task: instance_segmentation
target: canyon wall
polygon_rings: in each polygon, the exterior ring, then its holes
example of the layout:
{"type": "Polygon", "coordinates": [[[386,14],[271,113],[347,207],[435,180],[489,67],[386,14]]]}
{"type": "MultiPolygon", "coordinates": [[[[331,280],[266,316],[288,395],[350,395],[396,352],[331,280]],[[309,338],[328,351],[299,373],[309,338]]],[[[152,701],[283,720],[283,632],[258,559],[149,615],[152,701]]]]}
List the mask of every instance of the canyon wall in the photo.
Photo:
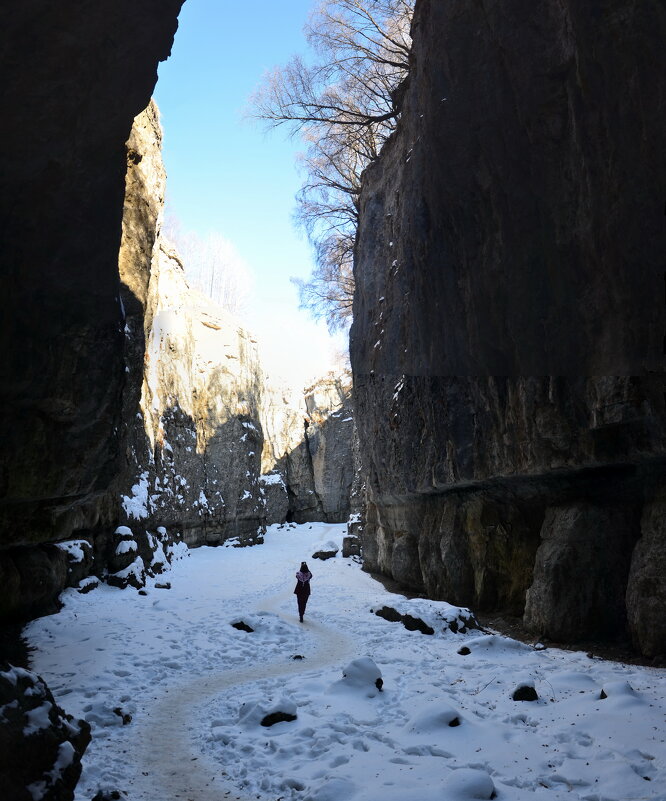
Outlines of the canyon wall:
{"type": "Polygon", "coordinates": [[[55,596],[68,580],[68,558],[53,542],[113,528],[119,503],[110,488],[121,471],[124,446],[123,399],[126,387],[124,322],[118,268],[127,157],[126,143],[135,116],[146,107],[156,81],[158,63],[169,55],[182,0],[145,0],[79,4],[67,10],[41,0],[15,4],[4,19],[0,57],[3,120],[0,132],[0,290],[2,294],[0,384],[3,414],[0,422],[0,579],[4,589],[0,605],[0,617],[30,615],[52,608],[55,596]]]}
{"type": "Polygon", "coordinates": [[[136,119],[127,145],[128,157],[122,239],[119,260],[125,318],[127,389],[124,396],[123,422],[126,428],[125,466],[112,488],[120,503],[117,521],[130,527],[175,530],[190,545],[215,544],[237,535],[252,543],[263,525],[264,511],[258,481],[263,440],[259,418],[263,379],[255,340],[232,316],[189,285],[183,264],[177,252],[161,235],[166,179],[162,158],[162,132],[157,108],[153,102],[136,119]]]}
{"type": "Polygon", "coordinates": [[[666,115],[663,40],[666,30],[666,10],[657,2],[532,3],[522,0],[461,6],[418,0],[415,14],[412,66],[398,130],[364,176],[355,266],[356,286],[351,344],[355,411],[368,494],[367,521],[363,535],[365,564],[431,596],[485,610],[501,610],[524,616],[524,624],[538,635],[564,640],[619,636],[628,624],[635,646],[649,656],[665,652],[666,586],[663,571],[666,422],[663,340],[666,327],[663,278],[665,154],[660,142],[666,115]]]}
{"type": "MultiPolygon", "coordinates": [[[[298,523],[315,521],[344,522],[349,517],[354,467],[352,447],[354,433],[350,376],[342,374],[323,377],[301,392],[284,387],[266,387],[262,415],[263,430],[266,436],[262,461],[262,473],[279,475],[287,493],[285,519],[298,523]]],[[[274,522],[274,517],[268,509],[268,522],[274,522]]]]}
{"type": "Polygon", "coordinates": [[[124,381],[116,415],[116,439],[124,446],[104,489],[84,503],[97,511],[94,518],[70,516],[42,534],[42,541],[19,543],[0,550],[0,572],[6,588],[0,607],[0,618],[30,616],[55,609],[57,594],[66,586],[91,587],[86,577],[93,574],[119,586],[142,586],[147,573],[161,572],[174,553],[173,536],[191,546],[217,544],[233,539],[242,546],[259,542],[267,522],[318,520],[343,521],[348,517],[351,479],[351,438],[350,385],[329,376],[304,391],[274,391],[265,383],[256,341],[230,314],[189,285],[181,257],[161,234],[167,176],[162,161],[162,132],[157,108],[153,102],[136,118],[126,146],[126,186],[118,265],[120,284],[118,301],[122,320],[124,381]]]}
{"type": "Polygon", "coordinates": [[[0,423],[0,527],[3,546],[39,542],[94,526],[113,515],[107,504],[106,491],[116,472],[121,448],[121,399],[125,383],[123,322],[119,294],[118,261],[126,166],[126,143],[135,116],[147,106],[157,77],[157,63],[169,55],[182,0],[124,0],[77,5],[68,10],[41,0],[15,4],[3,23],[1,56],[3,118],[0,154],[1,195],[0,280],[4,307],[0,327],[3,350],[0,372],[3,414],[0,423]]]}

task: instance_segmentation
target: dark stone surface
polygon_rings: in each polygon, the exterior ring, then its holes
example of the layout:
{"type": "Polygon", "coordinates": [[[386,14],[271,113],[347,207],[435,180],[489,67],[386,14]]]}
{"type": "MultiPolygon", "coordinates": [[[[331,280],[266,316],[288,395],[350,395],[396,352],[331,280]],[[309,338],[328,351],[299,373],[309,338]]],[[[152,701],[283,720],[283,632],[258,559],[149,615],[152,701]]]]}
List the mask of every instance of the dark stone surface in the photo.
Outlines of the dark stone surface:
{"type": "Polygon", "coordinates": [[[542,541],[536,555],[532,585],[527,592],[524,621],[527,628],[539,636],[547,633],[550,638],[572,641],[593,637],[611,637],[624,629],[625,615],[624,595],[632,549],[638,537],[638,520],[634,509],[616,505],[603,507],[582,502],[576,504],[548,509],[541,533],[542,541]]]}
{"type": "Polygon", "coordinates": [[[270,727],[281,722],[291,722],[297,719],[298,716],[280,711],[271,713],[262,718],[261,725],[265,727],[270,727]]]}
{"type": "Polygon", "coordinates": [[[613,376],[663,372],[664,305],[663,300],[663,187],[666,174],[666,153],[662,145],[666,97],[664,38],[666,31],[666,8],[657,0],[577,3],[553,0],[537,5],[527,0],[464,5],[418,0],[415,11],[413,62],[399,130],[364,176],[357,258],[352,352],[354,373],[401,376],[613,376]]]}
{"type": "Polygon", "coordinates": [[[119,296],[118,257],[126,164],[125,144],[135,116],[147,105],[156,80],[158,61],[168,57],[182,0],[123,0],[76,4],[66,9],[43,0],[14,3],[4,16],[0,61],[3,122],[0,137],[0,221],[0,289],[4,310],[0,318],[2,418],[0,425],[0,526],[2,545],[63,539],[114,514],[104,493],[118,471],[121,442],[121,399],[125,384],[123,318],[119,296]]]}
{"type": "MultiPolygon", "coordinates": [[[[663,256],[666,249],[662,189],[666,179],[666,153],[660,143],[666,115],[665,50],[666,8],[652,0],[639,7],[627,0],[581,4],[551,0],[538,6],[525,0],[461,5],[418,0],[415,11],[413,64],[398,131],[364,175],[355,259],[356,288],[351,343],[355,414],[367,494],[367,512],[362,538],[365,568],[392,576],[404,585],[452,603],[523,614],[526,590],[536,581],[545,606],[555,603],[557,589],[545,586],[566,563],[566,547],[556,551],[560,566],[534,569],[546,508],[617,505],[625,507],[623,533],[602,514],[590,519],[597,552],[622,540],[623,566],[613,563],[613,588],[623,598],[637,518],[666,465],[663,256]]],[[[625,605],[614,603],[601,626],[610,636],[625,624],[625,605]]],[[[607,560],[587,558],[592,585],[600,587],[607,560]]],[[[554,605],[543,617],[547,635],[560,630],[554,605]]],[[[591,599],[586,618],[567,632],[590,630],[591,599]]],[[[657,591],[649,616],[666,611],[657,591]]],[[[647,609],[647,599],[631,598],[636,609],[647,609]]],[[[559,518],[566,539],[566,513],[559,518]]]]}
{"type": "Polygon", "coordinates": [[[33,801],[34,795],[26,788],[43,783],[42,801],[73,801],[75,787],[81,772],[81,759],[90,741],[90,725],[82,720],[76,721],[59,708],[44,681],[30,671],[0,663],[0,707],[2,711],[2,721],[0,727],[0,785],[3,799],[14,801],[33,801]]]}
{"type": "Polygon", "coordinates": [[[654,657],[666,654],[666,616],[663,611],[666,607],[666,484],[662,484],[655,491],[644,508],[641,524],[641,537],[634,550],[628,579],[626,599],[629,628],[635,647],[647,656],[654,657]]]}
{"type": "Polygon", "coordinates": [[[342,553],[343,558],[348,558],[354,556],[360,556],[361,552],[361,542],[358,536],[343,536],[342,553]]]}
{"type": "Polygon", "coordinates": [[[526,686],[520,686],[513,691],[512,700],[517,701],[525,701],[530,702],[537,701],[539,697],[534,687],[526,686]]]}
{"type": "Polygon", "coordinates": [[[333,550],[329,551],[318,551],[312,554],[312,558],[317,559],[324,561],[333,558],[335,558],[338,552],[337,550],[333,550]]]}
{"type": "Polygon", "coordinates": [[[255,631],[247,624],[241,620],[231,624],[235,629],[249,633],[253,633],[255,631]]]}

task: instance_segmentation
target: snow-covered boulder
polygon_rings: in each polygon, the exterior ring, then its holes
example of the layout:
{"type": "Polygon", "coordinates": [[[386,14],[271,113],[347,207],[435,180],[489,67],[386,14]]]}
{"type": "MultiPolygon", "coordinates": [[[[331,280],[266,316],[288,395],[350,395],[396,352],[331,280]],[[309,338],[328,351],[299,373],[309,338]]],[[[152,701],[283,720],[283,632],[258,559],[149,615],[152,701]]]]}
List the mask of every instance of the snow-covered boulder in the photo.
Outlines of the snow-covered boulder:
{"type": "Polygon", "coordinates": [[[109,574],[115,574],[123,572],[137,559],[138,553],[138,544],[134,532],[127,526],[118,526],[115,530],[111,538],[109,546],[108,565],[109,574]]]}
{"type": "Polygon", "coordinates": [[[94,550],[91,542],[85,539],[77,539],[56,543],[56,547],[65,553],[67,561],[67,581],[68,585],[73,586],[77,585],[81,580],[90,575],[93,570],[94,564],[94,550]]]}
{"type": "Polygon", "coordinates": [[[130,586],[140,589],[145,586],[147,576],[154,577],[164,572],[175,558],[179,558],[186,554],[187,546],[181,541],[175,541],[162,526],[153,532],[140,528],[134,531],[129,526],[119,526],[114,532],[109,549],[108,566],[109,574],[107,580],[109,584],[122,588],[130,586]]]}
{"type": "Polygon", "coordinates": [[[515,701],[537,701],[539,697],[535,687],[534,681],[531,679],[524,679],[517,683],[512,694],[512,699],[515,701]]]}
{"type": "Polygon", "coordinates": [[[495,797],[495,788],[491,777],[486,771],[472,768],[459,768],[450,772],[444,783],[442,797],[450,801],[484,801],[495,797]]]}
{"type": "Polygon", "coordinates": [[[373,660],[369,657],[361,657],[350,662],[343,670],[343,678],[331,686],[330,691],[335,693],[352,691],[354,693],[361,693],[367,697],[374,697],[382,690],[383,682],[381,671],[373,660]]]}
{"type": "Polygon", "coordinates": [[[254,727],[258,726],[271,727],[281,722],[290,722],[297,719],[297,706],[290,698],[282,697],[275,702],[250,702],[242,704],[239,713],[238,722],[245,727],[254,727]]]}
{"type": "Polygon", "coordinates": [[[462,719],[458,710],[442,701],[438,701],[437,703],[429,704],[425,707],[416,711],[412,716],[406,725],[407,731],[414,734],[436,734],[446,728],[454,728],[460,726],[462,719]]]}
{"type": "Polygon", "coordinates": [[[333,540],[329,540],[318,550],[312,554],[312,558],[326,560],[335,557],[339,551],[339,546],[333,540]]]}
{"type": "Polygon", "coordinates": [[[84,720],[76,721],[59,708],[44,681],[29,670],[6,665],[0,672],[0,776],[1,798],[19,801],[38,799],[42,801],[71,801],[81,770],[81,758],[90,741],[90,727],[84,720]]]}
{"type": "Polygon", "coordinates": [[[370,611],[390,622],[401,622],[409,631],[418,631],[427,635],[455,633],[466,633],[471,629],[475,629],[479,627],[472,611],[468,609],[451,605],[447,603],[422,599],[400,599],[393,602],[391,606],[384,604],[373,606],[370,611]]]}

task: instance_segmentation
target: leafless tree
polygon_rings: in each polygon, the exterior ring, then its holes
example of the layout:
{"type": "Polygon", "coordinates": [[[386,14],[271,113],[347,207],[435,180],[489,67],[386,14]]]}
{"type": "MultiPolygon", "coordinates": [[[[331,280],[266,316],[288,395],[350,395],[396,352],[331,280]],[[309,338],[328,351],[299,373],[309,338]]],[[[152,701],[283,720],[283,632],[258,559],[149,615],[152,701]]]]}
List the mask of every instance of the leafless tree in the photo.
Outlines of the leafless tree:
{"type": "Polygon", "coordinates": [[[190,284],[217,304],[233,314],[238,314],[244,310],[251,290],[252,278],[249,270],[237,253],[230,241],[217,233],[210,233],[204,238],[193,232],[184,230],[179,221],[173,214],[167,214],[163,227],[163,231],[168,240],[172,242],[182,259],[186,276],[190,284]]]}
{"type": "Polygon", "coordinates": [[[411,42],[409,31],[414,0],[323,0],[311,16],[306,27],[306,37],[315,54],[312,64],[295,55],[286,66],[272,70],[251,100],[252,116],[266,122],[271,127],[287,125],[304,140],[307,149],[300,160],[306,180],[297,197],[296,221],[305,228],[315,250],[315,268],[309,281],[296,280],[302,302],[316,316],[325,318],[331,329],[345,327],[350,320],[354,285],[352,265],[353,246],[357,224],[361,173],[366,166],[377,158],[382,146],[394,129],[400,112],[400,87],[408,73],[411,42]]]}

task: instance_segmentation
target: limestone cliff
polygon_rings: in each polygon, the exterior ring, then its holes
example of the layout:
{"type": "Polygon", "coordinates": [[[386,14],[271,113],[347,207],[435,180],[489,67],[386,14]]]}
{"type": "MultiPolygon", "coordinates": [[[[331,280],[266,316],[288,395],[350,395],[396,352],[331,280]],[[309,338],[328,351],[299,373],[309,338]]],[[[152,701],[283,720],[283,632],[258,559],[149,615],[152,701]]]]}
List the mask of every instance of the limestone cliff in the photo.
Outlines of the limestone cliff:
{"type": "Polygon", "coordinates": [[[301,393],[289,388],[274,389],[265,384],[255,340],[232,316],[189,286],[180,256],[160,235],[166,174],[161,161],[161,133],[157,108],[152,104],[136,120],[128,145],[128,167],[120,267],[123,285],[135,303],[126,307],[126,357],[128,381],[124,419],[128,428],[127,467],[116,490],[121,501],[120,522],[141,529],[162,527],[181,533],[189,545],[214,544],[238,535],[244,543],[255,541],[265,522],[293,520],[345,520],[348,513],[351,467],[350,386],[337,378],[323,379],[301,393]],[[141,386],[140,413],[136,413],[137,386],[141,386]]]}
{"type": "Polygon", "coordinates": [[[628,622],[635,645],[647,655],[666,651],[664,634],[649,622],[666,612],[666,584],[646,567],[664,545],[663,491],[666,457],[663,278],[665,157],[660,142],[666,107],[663,40],[666,30],[666,10],[657,2],[530,3],[525,0],[460,6],[419,0],[415,11],[413,61],[398,132],[365,174],[355,266],[356,282],[351,348],[356,416],[369,500],[364,546],[365,565],[450,602],[523,614],[525,624],[540,635],[563,639],[618,635],[628,622]]]}
{"type": "Polygon", "coordinates": [[[190,287],[177,253],[159,238],[153,256],[147,302],[147,340],[140,411],[135,418],[132,444],[128,452],[128,475],[120,498],[127,523],[179,529],[189,545],[216,543],[236,535],[255,537],[264,517],[258,482],[263,438],[259,417],[262,379],[256,344],[232,316],[190,287]]]}
{"type": "MultiPolygon", "coordinates": [[[[282,518],[300,522],[319,521],[336,522],[346,521],[350,510],[350,498],[353,475],[352,441],[354,429],[351,405],[351,384],[348,376],[329,376],[319,380],[302,392],[283,387],[266,387],[261,423],[266,436],[262,461],[262,471],[280,476],[286,492],[287,507],[282,518]]],[[[269,523],[275,518],[270,504],[267,510],[269,523]]]]}

